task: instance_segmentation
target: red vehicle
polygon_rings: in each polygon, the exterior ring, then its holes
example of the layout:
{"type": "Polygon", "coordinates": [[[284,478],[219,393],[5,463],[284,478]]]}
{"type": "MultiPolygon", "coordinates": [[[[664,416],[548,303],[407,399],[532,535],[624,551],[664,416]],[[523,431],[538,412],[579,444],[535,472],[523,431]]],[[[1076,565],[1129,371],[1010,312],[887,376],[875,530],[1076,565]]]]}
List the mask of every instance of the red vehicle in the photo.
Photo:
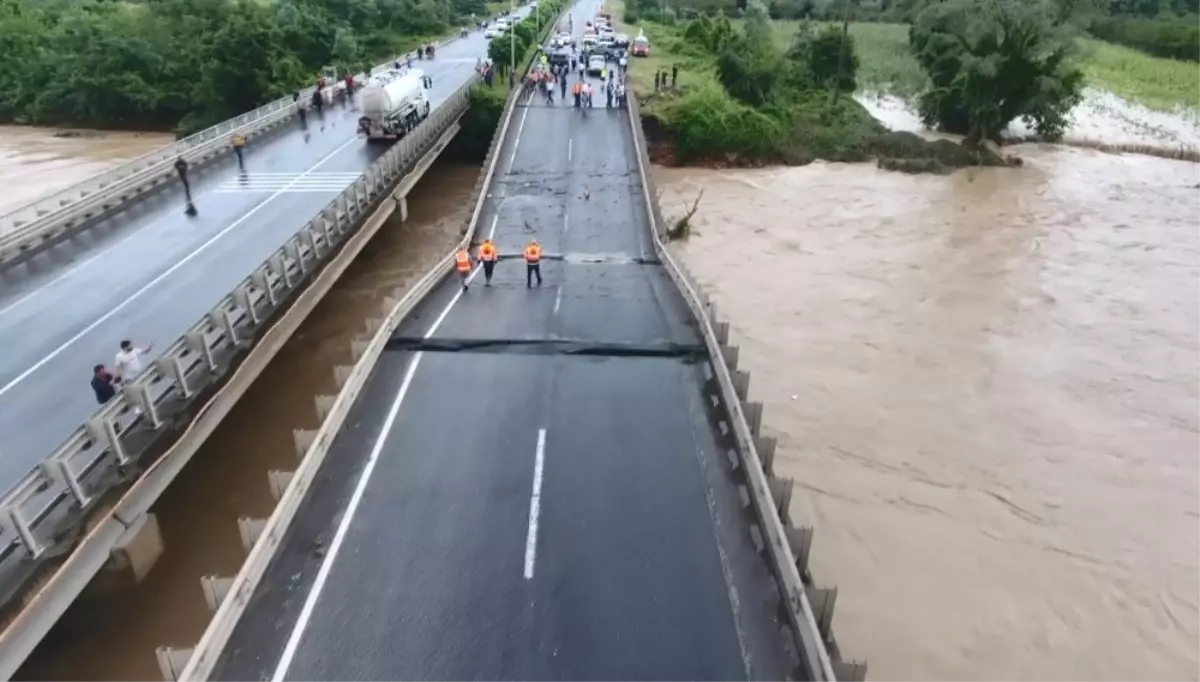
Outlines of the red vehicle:
{"type": "Polygon", "coordinates": [[[648,39],[643,35],[637,37],[633,42],[630,51],[631,55],[637,57],[650,57],[650,44],[648,39]]]}

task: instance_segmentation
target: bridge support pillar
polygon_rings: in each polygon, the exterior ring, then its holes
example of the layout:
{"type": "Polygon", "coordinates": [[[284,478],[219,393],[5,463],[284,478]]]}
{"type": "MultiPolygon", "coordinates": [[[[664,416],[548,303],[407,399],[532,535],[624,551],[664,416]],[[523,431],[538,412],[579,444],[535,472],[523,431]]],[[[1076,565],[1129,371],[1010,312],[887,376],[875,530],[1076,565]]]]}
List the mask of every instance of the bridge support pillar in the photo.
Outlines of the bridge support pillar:
{"type": "Polygon", "coordinates": [[[89,591],[96,596],[105,596],[140,583],[154,566],[164,551],[164,544],[155,514],[144,514],[127,527],[101,570],[89,586],[89,591]]]}

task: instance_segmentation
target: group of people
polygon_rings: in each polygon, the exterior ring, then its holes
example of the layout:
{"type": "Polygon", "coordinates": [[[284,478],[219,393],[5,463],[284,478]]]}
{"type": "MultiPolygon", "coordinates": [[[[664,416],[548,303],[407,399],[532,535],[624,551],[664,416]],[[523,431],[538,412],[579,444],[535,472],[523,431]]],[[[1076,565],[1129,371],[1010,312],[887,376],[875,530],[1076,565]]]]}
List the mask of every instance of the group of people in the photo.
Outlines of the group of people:
{"type": "MultiPolygon", "coordinates": [[[[124,340],[120,342],[119,349],[115,356],[115,372],[111,370],[103,363],[94,365],[91,386],[98,404],[104,405],[114,398],[118,389],[132,381],[144,368],[143,357],[151,351],[153,346],[138,347],[130,340],[124,340]]],[[[139,412],[136,407],[134,412],[139,412]]]]}
{"type": "MultiPolygon", "coordinates": [[[[564,101],[566,101],[569,75],[574,71],[575,58],[569,64],[550,64],[542,60],[528,73],[526,82],[529,86],[536,89],[549,105],[554,105],[555,89],[564,101]]],[[[599,77],[599,87],[607,108],[625,107],[627,102],[625,70],[615,70],[605,66],[599,77]]],[[[581,64],[577,80],[571,87],[574,108],[579,109],[593,107],[596,88],[588,78],[585,66],[581,64]]]]}
{"type": "MultiPolygon", "coordinates": [[[[501,254],[491,239],[485,239],[478,249],[478,257],[473,257],[467,248],[457,249],[455,256],[455,268],[460,278],[463,292],[468,291],[475,263],[481,264],[485,280],[484,287],[490,287],[496,263],[501,260],[501,254]]],[[[522,257],[526,264],[526,280],[527,288],[533,287],[535,278],[539,287],[543,282],[540,267],[542,256],[542,248],[539,242],[535,239],[529,242],[523,250],[522,257]]]]}

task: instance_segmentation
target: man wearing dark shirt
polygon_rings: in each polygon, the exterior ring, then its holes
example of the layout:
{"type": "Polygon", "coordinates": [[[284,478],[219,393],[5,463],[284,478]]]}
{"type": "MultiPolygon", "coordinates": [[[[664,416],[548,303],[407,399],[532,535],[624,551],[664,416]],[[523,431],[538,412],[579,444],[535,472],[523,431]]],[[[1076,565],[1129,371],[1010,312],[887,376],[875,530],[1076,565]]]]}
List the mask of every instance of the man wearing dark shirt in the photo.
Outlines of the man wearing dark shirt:
{"type": "Polygon", "coordinates": [[[91,382],[91,386],[95,394],[98,403],[102,405],[111,400],[116,394],[116,381],[113,375],[107,371],[105,365],[101,364],[94,365],[94,374],[91,382]]]}

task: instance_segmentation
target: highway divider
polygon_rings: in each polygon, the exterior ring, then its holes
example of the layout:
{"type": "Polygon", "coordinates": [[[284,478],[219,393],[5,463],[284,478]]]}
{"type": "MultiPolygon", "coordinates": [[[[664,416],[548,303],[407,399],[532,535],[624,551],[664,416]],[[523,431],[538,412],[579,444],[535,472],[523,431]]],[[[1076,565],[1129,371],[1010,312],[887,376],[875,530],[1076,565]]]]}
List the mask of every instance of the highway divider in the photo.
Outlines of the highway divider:
{"type": "MultiPolygon", "coordinates": [[[[320,427],[314,432],[296,432],[296,443],[302,454],[298,468],[288,476],[271,517],[260,523],[246,561],[232,580],[208,575],[202,582],[216,613],[195,648],[160,647],[156,653],[165,680],[210,680],[223,651],[277,552],[319,472],[331,447],[368,380],[388,340],[398,327],[445,278],[453,273],[454,254],[461,248],[469,248],[473,242],[499,158],[500,149],[507,135],[519,101],[532,95],[522,83],[523,76],[509,95],[476,185],[476,203],[459,243],[432,267],[395,305],[381,322],[370,340],[358,353],[358,359],[345,377],[338,380],[342,390],[330,401],[324,396],[316,397],[318,413],[323,415],[320,427]]],[[[369,221],[383,223],[395,209],[385,203],[369,221]]],[[[569,10],[570,6],[545,27],[541,42],[569,10]]],[[[537,56],[537,50],[524,64],[523,74],[528,72],[537,56]]],[[[252,519],[240,519],[241,525],[248,527],[255,525],[252,519]]]]}
{"type": "MultiPolygon", "coordinates": [[[[149,193],[177,180],[174,161],[182,156],[194,169],[221,156],[231,155],[229,140],[234,133],[240,133],[249,140],[274,131],[294,118],[297,104],[288,96],[180,140],[112,169],[0,216],[0,267],[18,262],[77,234],[95,220],[116,211],[129,202],[138,200],[149,193]]],[[[309,102],[316,86],[300,91],[300,102],[309,102]]],[[[372,72],[390,68],[394,62],[388,61],[375,67],[372,72]]],[[[335,92],[344,89],[343,82],[330,85],[335,92]]],[[[458,39],[452,38],[439,43],[439,48],[458,39]]]]}
{"type": "Polygon", "coordinates": [[[635,94],[628,89],[628,116],[639,158],[637,166],[652,227],[654,247],[660,259],[696,319],[708,351],[713,377],[738,447],[735,471],[739,469],[759,523],[750,530],[755,545],[766,554],[777,582],[792,638],[804,668],[805,680],[865,680],[867,663],[842,661],[832,631],[832,617],[837,588],[821,589],[814,587],[807,566],[814,529],[793,526],[789,511],[793,480],[773,475],[774,439],[760,436],[762,404],[748,401],[749,373],[737,370],[738,348],[728,344],[728,323],[718,322],[716,309],[664,242],[667,229],[650,173],[650,161],[635,94]]]}
{"type": "Polygon", "coordinates": [[[353,259],[379,225],[367,221],[366,229],[357,229],[381,203],[399,204],[385,201],[414,169],[424,173],[423,161],[440,152],[458,130],[458,120],[469,106],[473,79],[443,102],[420,126],[380,157],[363,175],[322,210],[197,323],[0,500],[0,591],[5,609],[0,641],[0,676],[7,680],[102,566],[124,533],[138,522],[353,259]]]}

